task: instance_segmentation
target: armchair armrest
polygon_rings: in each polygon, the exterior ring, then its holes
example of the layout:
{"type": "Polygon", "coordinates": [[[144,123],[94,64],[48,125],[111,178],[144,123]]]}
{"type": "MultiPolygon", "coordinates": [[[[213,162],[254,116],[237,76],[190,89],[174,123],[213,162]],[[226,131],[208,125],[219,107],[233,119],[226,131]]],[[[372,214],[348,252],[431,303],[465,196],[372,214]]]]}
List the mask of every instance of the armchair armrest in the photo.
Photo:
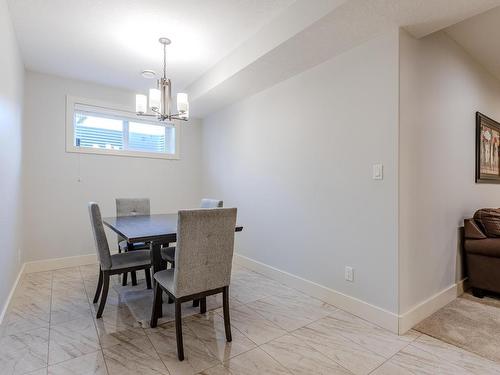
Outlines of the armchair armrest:
{"type": "Polygon", "coordinates": [[[474,219],[465,219],[464,222],[464,235],[466,239],[486,239],[487,237],[482,231],[477,224],[474,219]]]}

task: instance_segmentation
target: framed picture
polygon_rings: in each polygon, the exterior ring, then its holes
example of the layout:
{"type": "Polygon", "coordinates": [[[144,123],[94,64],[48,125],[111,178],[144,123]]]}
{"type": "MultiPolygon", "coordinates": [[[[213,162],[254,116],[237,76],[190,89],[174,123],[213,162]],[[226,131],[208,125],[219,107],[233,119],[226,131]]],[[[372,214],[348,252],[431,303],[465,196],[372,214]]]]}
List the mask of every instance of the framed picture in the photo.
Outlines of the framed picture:
{"type": "Polygon", "coordinates": [[[500,124],[492,119],[476,111],[476,183],[500,183],[500,124]]]}

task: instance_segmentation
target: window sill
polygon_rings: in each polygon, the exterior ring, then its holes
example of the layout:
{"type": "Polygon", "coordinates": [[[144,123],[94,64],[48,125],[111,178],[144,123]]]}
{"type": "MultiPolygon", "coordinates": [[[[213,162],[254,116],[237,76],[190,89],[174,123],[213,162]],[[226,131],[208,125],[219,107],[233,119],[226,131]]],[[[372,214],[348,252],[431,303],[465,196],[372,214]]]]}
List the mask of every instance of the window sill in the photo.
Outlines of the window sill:
{"type": "Polygon", "coordinates": [[[67,147],[65,151],[69,153],[92,154],[112,156],[127,157],[146,158],[155,159],[176,160],[180,160],[179,154],[171,154],[151,153],[138,151],[124,150],[117,150],[97,149],[89,148],[71,147],[67,147]]]}

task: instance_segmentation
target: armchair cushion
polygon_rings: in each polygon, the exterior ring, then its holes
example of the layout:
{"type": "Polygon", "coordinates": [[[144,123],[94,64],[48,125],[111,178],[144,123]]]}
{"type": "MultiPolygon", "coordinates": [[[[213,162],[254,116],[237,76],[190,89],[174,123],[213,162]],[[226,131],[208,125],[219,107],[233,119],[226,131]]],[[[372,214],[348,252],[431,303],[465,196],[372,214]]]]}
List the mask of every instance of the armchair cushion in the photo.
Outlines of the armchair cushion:
{"type": "Polygon", "coordinates": [[[489,257],[500,257],[500,238],[488,238],[484,239],[478,240],[473,240],[465,239],[465,250],[467,254],[472,254],[481,255],[489,257]]]}
{"type": "Polygon", "coordinates": [[[500,209],[494,209],[489,208],[485,209],[481,209],[477,211],[474,215],[474,219],[479,225],[487,237],[493,238],[496,237],[500,237],[500,209]]]}

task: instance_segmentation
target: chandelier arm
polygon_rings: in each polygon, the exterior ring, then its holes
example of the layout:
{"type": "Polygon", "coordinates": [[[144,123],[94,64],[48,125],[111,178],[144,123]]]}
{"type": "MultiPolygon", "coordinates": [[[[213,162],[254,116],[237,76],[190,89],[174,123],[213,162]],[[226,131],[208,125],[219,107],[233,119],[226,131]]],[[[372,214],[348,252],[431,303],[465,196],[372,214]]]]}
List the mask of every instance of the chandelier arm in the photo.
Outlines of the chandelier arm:
{"type": "Polygon", "coordinates": [[[175,114],[170,116],[171,118],[172,119],[177,120],[188,121],[188,118],[184,117],[180,117],[182,116],[179,114],[175,114]]]}

